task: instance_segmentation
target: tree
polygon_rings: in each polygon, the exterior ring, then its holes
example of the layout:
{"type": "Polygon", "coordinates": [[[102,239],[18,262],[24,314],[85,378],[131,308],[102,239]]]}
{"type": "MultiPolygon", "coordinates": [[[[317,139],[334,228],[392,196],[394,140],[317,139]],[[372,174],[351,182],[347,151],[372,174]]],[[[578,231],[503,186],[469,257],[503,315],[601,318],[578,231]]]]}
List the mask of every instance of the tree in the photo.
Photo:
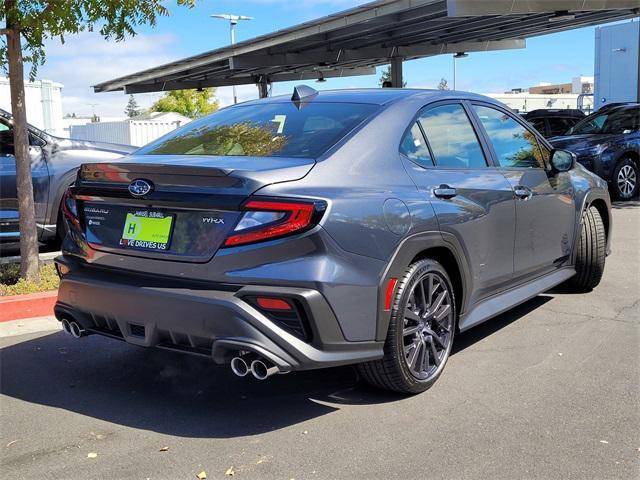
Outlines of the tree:
{"type": "MultiPolygon", "coordinates": [[[[155,25],[158,17],[168,15],[170,11],[164,6],[165,0],[65,0],[1,0],[0,5],[0,16],[5,22],[5,28],[0,28],[0,66],[9,73],[11,102],[13,118],[14,149],[19,216],[21,271],[22,278],[38,279],[38,248],[30,162],[24,86],[24,62],[31,64],[30,79],[35,79],[38,67],[45,62],[44,41],[55,38],[63,42],[67,35],[97,29],[104,38],[122,41],[128,35],[136,35],[135,28],[144,24],[155,25]]],[[[196,0],[176,0],[179,5],[193,6],[196,0]]]]}
{"type": "Polygon", "coordinates": [[[215,99],[215,88],[205,88],[200,91],[194,90],[176,90],[168,92],[153,104],[150,110],[153,112],[176,112],[181,114],[190,118],[195,118],[203,116],[218,110],[218,103],[215,99]]]}
{"type": "Polygon", "coordinates": [[[448,83],[446,79],[445,78],[441,78],[440,82],[438,84],[437,89],[442,90],[449,90],[448,83]]]}
{"type": "MultiPolygon", "coordinates": [[[[391,67],[392,66],[388,65],[385,70],[383,70],[379,79],[379,86],[384,88],[385,84],[389,84],[392,82],[391,67]]],[[[408,82],[403,82],[403,87],[406,87],[407,83],[408,82]]]]}
{"type": "Polygon", "coordinates": [[[140,115],[140,110],[138,105],[133,95],[130,95],[129,99],[124,112],[127,116],[127,117],[132,118],[140,115]]]}

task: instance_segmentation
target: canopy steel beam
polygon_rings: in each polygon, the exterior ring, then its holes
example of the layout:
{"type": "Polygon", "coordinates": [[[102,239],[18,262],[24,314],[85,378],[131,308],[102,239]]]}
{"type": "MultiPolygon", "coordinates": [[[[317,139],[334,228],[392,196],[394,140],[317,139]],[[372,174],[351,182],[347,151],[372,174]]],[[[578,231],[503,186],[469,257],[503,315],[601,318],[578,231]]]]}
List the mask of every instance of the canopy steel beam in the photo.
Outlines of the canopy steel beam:
{"type": "Polygon", "coordinates": [[[638,0],[481,0],[447,0],[448,17],[479,16],[517,14],[546,13],[564,11],[592,11],[618,9],[635,9],[639,8],[638,0]]]}
{"type": "Polygon", "coordinates": [[[233,71],[249,68],[311,64],[325,64],[330,65],[334,63],[359,60],[369,60],[386,59],[394,57],[419,57],[461,52],[471,52],[525,48],[527,42],[523,39],[513,39],[494,42],[465,42],[441,44],[427,44],[381,48],[371,48],[344,50],[333,52],[317,51],[302,53],[263,55],[250,55],[230,57],[230,67],[233,71]]]}
{"type": "MultiPolygon", "coordinates": [[[[206,79],[199,81],[189,81],[191,80],[180,81],[160,82],[145,84],[135,84],[123,86],[125,94],[132,94],[186,89],[192,89],[238,85],[259,84],[261,79],[259,74],[250,76],[206,79]]],[[[363,67],[365,68],[320,70],[295,73],[275,74],[268,77],[269,82],[297,81],[314,80],[321,78],[334,78],[346,76],[375,75],[376,71],[375,67],[363,67]]]]}

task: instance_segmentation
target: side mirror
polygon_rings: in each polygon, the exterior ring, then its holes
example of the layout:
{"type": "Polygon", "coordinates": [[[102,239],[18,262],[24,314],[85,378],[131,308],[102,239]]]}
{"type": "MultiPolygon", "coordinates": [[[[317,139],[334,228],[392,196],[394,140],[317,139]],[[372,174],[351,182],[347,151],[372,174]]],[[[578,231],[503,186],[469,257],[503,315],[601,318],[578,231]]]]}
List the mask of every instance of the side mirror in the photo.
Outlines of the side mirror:
{"type": "Polygon", "coordinates": [[[556,150],[554,149],[551,153],[550,162],[552,168],[554,172],[565,172],[570,170],[575,167],[576,159],[576,155],[572,152],[565,150],[556,150]]]}

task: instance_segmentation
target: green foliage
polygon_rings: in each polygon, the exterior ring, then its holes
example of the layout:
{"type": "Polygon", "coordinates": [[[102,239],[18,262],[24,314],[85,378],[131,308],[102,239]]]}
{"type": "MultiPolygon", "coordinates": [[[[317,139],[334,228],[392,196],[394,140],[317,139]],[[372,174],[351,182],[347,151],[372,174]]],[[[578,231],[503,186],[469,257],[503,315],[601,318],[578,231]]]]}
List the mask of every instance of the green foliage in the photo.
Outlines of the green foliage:
{"type": "Polygon", "coordinates": [[[193,90],[176,90],[168,92],[151,106],[151,112],[176,112],[181,114],[190,118],[195,118],[203,116],[218,110],[218,103],[215,99],[215,89],[211,88],[206,88],[201,91],[193,90]]]}
{"type": "Polygon", "coordinates": [[[441,78],[440,82],[438,84],[437,89],[442,90],[449,90],[448,82],[447,81],[445,78],[441,78]]]}
{"type": "Polygon", "coordinates": [[[139,115],[140,115],[140,110],[138,105],[133,95],[130,95],[129,99],[124,112],[129,118],[133,118],[139,115]]]}
{"type": "MultiPolygon", "coordinates": [[[[23,51],[24,61],[31,64],[30,79],[35,79],[37,68],[45,62],[44,42],[48,39],[58,38],[63,43],[67,35],[96,29],[104,38],[122,41],[128,35],[135,36],[137,27],[144,24],[155,25],[159,17],[169,15],[165,0],[1,0],[0,5],[5,5],[0,14],[6,22],[8,28],[16,28],[21,32],[23,39],[23,51]]],[[[8,62],[6,38],[3,34],[0,38],[0,64],[5,70],[8,62]]],[[[176,0],[178,5],[194,6],[196,0],[176,0]]]]}
{"type": "Polygon", "coordinates": [[[385,70],[382,71],[379,80],[379,86],[381,87],[383,86],[385,82],[391,82],[391,69],[390,65],[388,65],[385,70]]]}
{"type": "Polygon", "coordinates": [[[269,157],[282,150],[288,141],[287,137],[274,135],[273,129],[245,122],[231,125],[220,126],[210,129],[205,126],[195,130],[190,135],[180,136],[168,141],[160,147],[155,149],[152,153],[157,154],[172,154],[179,152],[196,155],[233,155],[269,157]]]}
{"type": "Polygon", "coordinates": [[[5,296],[34,293],[48,291],[57,289],[59,285],[59,278],[53,264],[47,264],[40,267],[39,281],[34,281],[20,278],[20,264],[2,264],[0,267],[0,296],[5,296]]]}
{"type": "MultiPolygon", "coordinates": [[[[384,86],[385,82],[392,82],[391,67],[392,66],[388,65],[385,70],[383,70],[380,76],[379,81],[379,86],[382,87],[384,86]]],[[[407,86],[407,82],[406,81],[402,84],[403,88],[407,86]]]]}

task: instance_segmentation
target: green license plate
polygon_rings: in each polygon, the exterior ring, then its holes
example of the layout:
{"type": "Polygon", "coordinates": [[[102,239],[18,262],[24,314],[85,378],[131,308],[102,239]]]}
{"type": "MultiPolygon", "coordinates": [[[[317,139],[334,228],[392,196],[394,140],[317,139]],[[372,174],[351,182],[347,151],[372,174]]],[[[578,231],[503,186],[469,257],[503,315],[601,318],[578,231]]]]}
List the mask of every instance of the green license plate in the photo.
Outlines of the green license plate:
{"type": "Polygon", "coordinates": [[[147,250],[164,251],[168,250],[169,246],[173,222],[173,215],[166,215],[160,212],[144,211],[136,211],[127,213],[120,243],[121,247],[143,249],[147,250]]]}

